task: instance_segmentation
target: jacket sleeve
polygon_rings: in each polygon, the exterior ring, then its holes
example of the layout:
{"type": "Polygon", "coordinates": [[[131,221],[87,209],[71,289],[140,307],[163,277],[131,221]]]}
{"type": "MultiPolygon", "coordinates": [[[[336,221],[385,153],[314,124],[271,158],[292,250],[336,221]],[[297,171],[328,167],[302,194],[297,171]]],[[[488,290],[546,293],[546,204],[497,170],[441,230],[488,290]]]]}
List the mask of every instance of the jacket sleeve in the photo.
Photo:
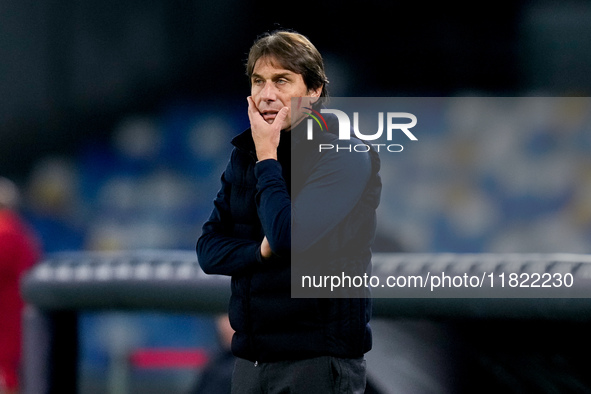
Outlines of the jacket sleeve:
{"type": "MultiPolygon", "coordinates": [[[[262,160],[255,165],[255,176],[257,180],[257,193],[256,197],[257,211],[264,232],[274,253],[280,256],[289,256],[291,251],[298,252],[305,251],[335,227],[349,214],[359,199],[369,179],[371,172],[371,162],[368,154],[357,153],[352,155],[338,154],[327,154],[318,162],[303,188],[292,204],[286,183],[283,177],[281,164],[275,160],[262,160]]],[[[232,226],[229,203],[231,185],[222,175],[222,188],[214,202],[214,210],[203,228],[203,233],[197,244],[197,252],[201,266],[206,273],[232,275],[244,272],[261,264],[260,242],[231,237],[232,226]]]]}
{"type": "Polygon", "coordinates": [[[291,248],[291,200],[285,179],[283,177],[281,164],[275,160],[270,159],[258,162],[255,166],[255,176],[257,179],[257,193],[256,198],[258,215],[262,225],[265,234],[273,252],[277,255],[282,256],[289,256],[291,248]]]}
{"type": "Polygon", "coordinates": [[[261,263],[260,248],[260,242],[239,238],[232,236],[233,224],[230,208],[230,198],[232,191],[232,184],[225,179],[225,171],[221,178],[222,186],[214,201],[214,208],[209,218],[203,226],[203,231],[197,242],[196,249],[199,263],[205,273],[210,274],[233,275],[246,272],[251,268],[261,263]]]}

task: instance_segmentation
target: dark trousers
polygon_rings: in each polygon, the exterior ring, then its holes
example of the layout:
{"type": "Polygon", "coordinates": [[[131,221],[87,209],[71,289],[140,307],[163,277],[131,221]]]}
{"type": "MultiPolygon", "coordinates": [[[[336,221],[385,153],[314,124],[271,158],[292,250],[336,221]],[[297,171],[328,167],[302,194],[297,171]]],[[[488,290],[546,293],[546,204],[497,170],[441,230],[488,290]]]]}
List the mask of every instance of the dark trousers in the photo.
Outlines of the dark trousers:
{"type": "Polygon", "coordinates": [[[354,359],[345,359],[326,356],[311,359],[264,363],[256,363],[238,358],[235,364],[232,380],[232,394],[316,394],[347,393],[364,394],[366,382],[366,364],[364,358],[354,359]]]}

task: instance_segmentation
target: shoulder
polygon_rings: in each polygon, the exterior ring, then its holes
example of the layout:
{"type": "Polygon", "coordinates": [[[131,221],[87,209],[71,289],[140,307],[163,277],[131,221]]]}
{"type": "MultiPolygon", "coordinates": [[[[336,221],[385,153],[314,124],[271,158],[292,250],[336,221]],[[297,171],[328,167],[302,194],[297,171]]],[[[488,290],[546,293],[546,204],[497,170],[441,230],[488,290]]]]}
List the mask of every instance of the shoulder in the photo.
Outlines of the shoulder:
{"type": "Polygon", "coordinates": [[[336,183],[342,181],[348,182],[352,181],[364,183],[369,179],[372,172],[372,161],[369,151],[372,147],[366,148],[361,148],[356,146],[363,143],[356,139],[344,141],[336,139],[326,139],[331,142],[326,142],[319,146],[317,153],[316,170],[316,176],[325,177],[332,183],[336,183]]]}

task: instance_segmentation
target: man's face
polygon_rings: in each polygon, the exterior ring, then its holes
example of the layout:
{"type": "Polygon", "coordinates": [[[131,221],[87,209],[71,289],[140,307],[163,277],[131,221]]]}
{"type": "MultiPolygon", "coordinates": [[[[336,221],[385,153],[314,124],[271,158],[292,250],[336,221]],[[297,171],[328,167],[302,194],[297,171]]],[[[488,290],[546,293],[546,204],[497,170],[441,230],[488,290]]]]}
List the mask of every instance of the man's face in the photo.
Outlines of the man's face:
{"type": "Polygon", "coordinates": [[[304,82],[302,75],[289,70],[284,69],[277,65],[280,63],[269,57],[262,57],[256,61],[251,80],[251,96],[260,114],[267,123],[272,124],[280,109],[287,106],[290,110],[280,129],[289,129],[292,125],[292,115],[295,126],[303,117],[298,109],[292,112],[291,103],[291,98],[296,97],[319,97],[322,88],[308,90],[304,82]]]}

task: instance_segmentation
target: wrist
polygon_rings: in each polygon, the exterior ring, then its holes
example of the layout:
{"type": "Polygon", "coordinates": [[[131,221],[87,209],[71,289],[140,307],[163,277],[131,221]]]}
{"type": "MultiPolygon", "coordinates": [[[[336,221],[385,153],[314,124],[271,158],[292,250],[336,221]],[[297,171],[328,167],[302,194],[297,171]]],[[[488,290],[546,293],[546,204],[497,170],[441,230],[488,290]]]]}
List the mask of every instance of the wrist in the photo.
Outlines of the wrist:
{"type": "Polygon", "coordinates": [[[277,155],[257,155],[257,164],[259,161],[268,160],[277,160],[277,155]]]}
{"type": "Polygon", "coordinates": [[[260,158],[262,159],[258,159],[256,163],[257,163],[267,160],[275,160],[275,161],[278,159],[274,158],[260,158]]]}
{"type": "Polygon", "coordinates": [[[260,161],[266,160],[270,159],[277,160],[277,156],[276,152],[257,152],[257,160],[260,161]]]}

